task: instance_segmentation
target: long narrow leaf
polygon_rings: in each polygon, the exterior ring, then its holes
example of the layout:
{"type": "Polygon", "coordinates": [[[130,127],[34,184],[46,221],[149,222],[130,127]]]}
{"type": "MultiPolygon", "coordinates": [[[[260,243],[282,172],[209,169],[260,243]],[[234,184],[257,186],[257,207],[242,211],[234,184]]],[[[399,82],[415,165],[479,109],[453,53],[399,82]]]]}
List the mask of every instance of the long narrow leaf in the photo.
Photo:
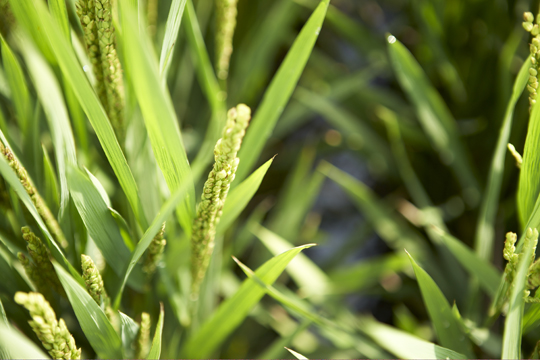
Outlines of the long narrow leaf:
{"type": "Polygon", "coordinates": [[[512,126],[514,109],[527,83],[529,77],[530,57],[523,65],[516,78],[510,100],[507,106],[502,126],[501,126],[488,177],[488,181],[480,210],[475,239],[475,248],[477,253],[481,258],[489,261],[492,258],[494,234],[495,233],[494,226],[503,174],[506,149],[512,126]]]}
{"type": "Polygon", "coordinates": [[[164,317],[164,309],[163,304],[160,304],[160,313],[155,333],[150,351],[146,359],[154,359],[158,360],[160,357],[162,345],[162,336],[164,317]]]}
{"type": "Polygon", "coordinates": [[[66,38],[70,41],[70,27],[69,22],[65,0],[49,0],[49,8],[53,17],[59,25],[66,38]]]}
{"type": "Polygon", "coordinates": [[[424,130],[429,137],[434,147],[438,152],[442,161],[451,167],[463,190],[465,199],[473,206],[479,201],[479,186],[475,177],[465,149],[459,137],[455,120],[443,101],[441,97],[431,85],[423,70],[406,47],[393,36],[388,37],[388,49],[393,68],[402,87],[416,108],[417,115],[424,130]]]}
{"type": "MultiPolygon", "coordinates": [[[[329,290],[330,282],[326,274],[311,260],[304,254],[298,254],[297,259],[287,269],[287,271],[301,289],[302,292],[308,295],[323,295],[329,290]]],[[[285,251],[293,246],[289,242],[262,226],[259,225],[254,227],[253,232],[274,256],[285,251]]]]}
{"type": "Polygon", "coordinates": [[[135,341],[139,332],[140,326],[132,318],[121,312],[118,312],[120,316],[121,324],[121,336],[124,352],[127,357],[130,352],[133,352],[133,344],[135,341]]]}
{"type": "Polygon", "coordinates": [[[47,355],[36,345],[31,340],[27,338],[20,332],[13,328],[0,323],[0,353],[5,360],[9,358],[14,359],[48,359],[51,358],[47,355]]]}
{"type": "Polygon", "coordinates": [[[407,359],[466,359],[467,356],[450,349],[439,346],[402,331],[395,328],[376,321],[370,318],[362,318],[359,323],[359,329],[370,337],[383,348],[394,354],[400,358],[407,359]]]}
{"type": "Polygon", "coordinates": [[[442,345],[451,349],[455,350],[472,357],[472,349],[470,341],[462,332],[458,322],[453,315],[452,310],[448,302],[439,288],[427,272],[417,265],[413,258],[409,255],[422,295],[422,297],[426,306],[431,320],[436,332],[437,337],[442,345]]]}
{"type": "Polygon", "coordinates": [[[68,204],[69,194],[67,183],[67,167],[66,163],[72,166],[76,164],[77,160],[76,154],[75,145],[67,111],[63,98],[61,89],[51,69],[27,38],[21,38],[20,47],[23,53],[35,87],[46,115],[53,140],[60,182],[60,219],[68,204]]]}
{"type": "MultiPolygon", "coordinates": [[[[247,279],[243,283],[239,290],[230,298],[223,302],[209,320],[205,322],[199,330],[188,339],[181,356],[185,358],[208,358],[215,350],[226,338],[246,317],[250,311],[260,300],[264,296],[265,292],[253,279],[247,279]]],[[[302,250],[313,245],[306,245],[294,248],[271,259],[259,268],[255,273],[265,284],[271,284],[276,280],[286,267],[291,260],[302,250]]]]}
{"type": "Polygon", "coordinates": [[[100,193],[96,188],[88,177],[78,169],[71,166],[68,170],[68,182],[72,198],[77,209],[87,229],[90,236],[94,241],[102,253],[107,262],[118,275],[121,276],[130,258],[130,253],[122,238],[121,234],[109,210],[100,193]]]}
{"type": "MultiPolygon", "coordinates": [[[[124,272],[122,283],[114,301],[114,306],[117,310],[119,306],[123,291],[129,277],[132,271],[143,254],[150,244],[154,237],[158,232],[162,225],[172,213],[180,201],[182,201],[186,195],[188,191],[192,186],[192,182],[190,178],[189,181],[186,182],[170,196],[166,203],[162,206],[159,212],[156,216],[131,254],[131,257],[124,272]]],[[[200,173],[201,169],[195,169],[191,174],[195,177],[200,173]]]]}
{"type": "Polygon", "coordinates": [[[170,7],[166,25],[165,33],[162,46],[159,64],[159,68],[162,79],[166,79],[168,69],[171,63],[172,56],[177,39],[184,10],[186,4],[186,0],[173,0],[170,7]]]}
{"type": "Polygon", "coordinates": [[[202,145],[193,164],[199,166],[203,164],[208,164],[212,159],[212,155],[215,142],[218,140],[226,120],[226,105],[224,101],[225,93],[221,91],[220,87],[211,63],[204,41],[192,0],[187,1],[186,21],[187,39],[192,55],[194,64],[196,64],[196,70],[199,81],[212,110],[212,116],[202,145]]]}
{"type": "MultiPolygon", "coordinates": [[[[368,339],[364,339],[358,334],[354,330],[350,324],[350,320],[346,322],[342,321],[337,322],[327,319],[317,313],[314,308],[295,294],[291,292],[285,293],[278,290],[258,277],[257,274],[237,259],[233,257],[236,263],[240,266],[244,273],[266,292],[270,296],[290,310],[296,315],[299,315],[319,326],[322,335],[326,337],[333,342],[335,346],[346,348],[354,348],[362,354],[370,358],[390,358],[378,349],[374,345],[370,344],[368,339]]],[[[344,315],[350,318],[349,314],[344,315]]]]}
{"type": "Polygon", "coordinates": [[[118,359],[123,358],[122,343],[120,338],[105,314],[88,293],[87,290],[74,280],[62,267],[55,263],[53,263],[56,271],[82,329],[86,337],[99,358],[110,359],[118,359]]]}
{"type": "Polygon", "coordinates": [[[241,213],[243,211],[258,189],[266,173],[273,161],[273,157],[260,167],[245,180],[232,190],[231,190],[223,207],[223,213],[216,232],[221,233],[227,229],[241,213]]]}
{"type": "MultiPolygon", "coordinates": [[[[510,294],[508,312],[505,321],[502,352],[502,359],[521,359],[521,353],[522,327],[524,303],[524,292],[530,264],[533,259],[532,255],[534,251],[535,242],[532,238],[531,241],[525,242],[523,249],[520,255],[512,288],[510,294]]],[[[529,228],[532,236],[538,237],[538,233],[534,234],[529,228]]]]}
{"type": "Polygon", "coordinates": [[[9,1],[11,9],[17,20],[17,23],[21,24],[30,34],[39,48],[41,52],[49,62],[55,64],[55,57],[51,47],[51,45],[46,33],[39,25],[41,15],[40,10],[45,11],[49,13],[45,5],[43,3],[41,9],[37,9],[33,6],[32,1],[10,0],[9,1]]]}
{"type": "MultiPolygon", "coordinates": [[[[178,123],[170,96],[160,80],[158,66],[150,41],[145,32],[140,32],[138,27],[136,13],[127,0],[121,1],[123,34],[126,64],[130,74],[137,74],[132,77],[134,88],[145,122],[157,162],[165,178],[170,191],[173,192],[186,182],[192,181],[190,177],[191,172],[182,140],[178,123]]],[[[191,234],[191,229],[195,203],[194,187],[192,185],[188,190],[183,203],[178,210],[177,215],[184,230],[187,234],[191,234]]]]}
{"type": "Polygon", "coordinates": [[[496,296],[502,274],[490,263],[481,257],[457,239],[440,229],[435,229],[437,234],[440,236],[443,242],[461,264],[471,275],[476,277],[479,281],[480,286],[492,297],[496,296]]]}
{"type": "Polygon", "coordinates": [[[538,223],[524,225],[529,221],[534,212],[535,207],[540,195],[540,184],[537,177],[538,164],[540,163],[540,154],[537,150],[536,147],[540,138],[540,106],[533,105],[531,112],[529,122],[523,155],[523,162],[521,167],[517,197],[518,213],[520,222],[523,228],[532,227],[538,227],[538,223]]]}
{"type": "Polygon", "coordinates": [[[16,114],[16,119],[23,134],[26,134],[29,124],[31,116],[31,102],[28,87],[20,64],[9,46],[2,36],[0,36],[3,63],[6,73],[7,82],[9,85],[12,99],[16,114]]]}
{"type": "Polygon", "coordinates": [[[241,180],[246,177],[258,159],[267,140],[270,136],[282,112],[290,98],[310,55],[319,34],[330,0],[322,0],[302,29],[281,65],[265,93],[263,99],[256,112],[251,122],[250,128],[245,137],[238,156],[241,160],[236,176],[241,180]]]}

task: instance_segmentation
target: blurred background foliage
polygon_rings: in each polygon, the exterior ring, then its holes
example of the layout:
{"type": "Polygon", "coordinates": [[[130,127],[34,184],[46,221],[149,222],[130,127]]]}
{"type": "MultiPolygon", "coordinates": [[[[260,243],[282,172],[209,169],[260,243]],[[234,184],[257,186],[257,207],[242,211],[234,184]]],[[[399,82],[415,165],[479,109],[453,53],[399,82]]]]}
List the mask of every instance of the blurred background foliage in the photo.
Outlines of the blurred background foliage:
{"type": "MultiPolygon", "coordinates": [[[[472,306],[468,295],[469,283],[459,265],[434,243],[427,241],[429,234],[422,228],[418,208],[423,206],[411,196],[399,170],[400,155],[406,153],[417,176],[436,209],[441,214],[450,233],[473,248],[479,207],[491,160],[515,76],[528,55],[528,34],[521,28],[522,11],[538,8],[537,2],[525,0],[332,0],[316,45],[296,89],[261,156],[258,165],[277,154],[257,194],[237,222],[225,234],[223,242],[222,273],[218,295],[228,297],[245,275],[232,263],[232,254],[254,270],[271,256],[267,228],[294,245],[316,242],[320,245],[304,252],[326,273],[332,285],[321,300],[312,302],[320,314],[342,320],[349,314],[371,313],[379,320],[431,341],[435,339],[409,262],[402,249],[412,242],[423,249],[431,264],[439,264],[440,274],[431,273],[448,299],[473,319],[476,302],[472,306]],[[418,119],[416,110],[396,78],[386,46],[391,33],[411,51],[453,116],[478,186],[464,190],[455,172],[451,172],[448,159],[438,155],[418,119]],[[352,195],[322,173],[329,175],[327,161],[368,186],[352,195]],[[405,146],[396,151],[390,124],[397,124],[405,146]]],[[[298,33],[318,2],[309,0],[240,0],[226,99],[228,109],[241,101],[256,110],[267,86],[298,33]]],[[[266,296],[217,355],[228,358],[286,357],[283,345],[291,345],[303,355],[324,358],[366,357],[374,353],[312,326],[309,322],[292,316],[275,300],[266,296]]],[[[183,21],[167,80],[189,158],[195,159],[212,114],[196,72],[196,63],[190,53],[183,21]]],[[[496,213],[495,244],[491,259],[502,270],[502,250],[505,231],[518,231],[515,197],[519,172],[511,155],[506,156],[500,202],[496,213]]],[[[89,131],[88,144],[78,141],[80,160],[98,177],[115,204],[122,194],[114,188],[114,174],[105,160],[96,136],[89,131]]],[[[213,57],[216,12],[213,0],[195,0],[194,5],[209,54],[213,57]]],[[[510,140],[521,153],[524,144],[528,115],[526,94],[517,104],[510,140]]],[[[172,299],[164,276],[156,294],[135,294],[123,301],[135,309],[144,309],[167,296],[172,299]]],[[[174,320],[165,320],[163,358],[177,358],[181,333],[174,320]]],[[[4,73],[0,71],[0,106],[5,128],[15,127],[15,109],[10,101],[4,73]]],[[[179,230],[174,225],[167,229],[166,265],[174,264],[187,254],[174,239],[179,230]]],[[[154,31],[155,49],[160,49],[170,1],[159,0],[154,31]]],[[[0,31],[7,37],[13,20],[4,0],[0,0],[0,31]]],[[[305,294],[288,276],[284,273],[276,287],[305,294]]],[[[67,1],[72,27],[80,33],[72,0],[67,1]]],[[[166,313],[183,321],[173,300],[166,303],[166,313]]],[[[137,131],[132,129],[133,145],[126,144],[128,157],[135,154],[137,131]]],[[[51,154],[52,145],[47,131],[38,139],[51,154]]],[[[37,174],[43,171],[30,153],[23,155],[36,166],[28,171],[37,174]]],[[[9,313],[21,312],[9,299],[1,297],[9,313]]],[[[37,107],[34,116],[43,117],[42,111],[37,107]]],[[[75,332],[77,343],[84,338],[75,332]]],[[[525,340],[525,348],[535,346],[525,340]]],[[[146,169],[133,169],[139,174],[146,169]]]]}

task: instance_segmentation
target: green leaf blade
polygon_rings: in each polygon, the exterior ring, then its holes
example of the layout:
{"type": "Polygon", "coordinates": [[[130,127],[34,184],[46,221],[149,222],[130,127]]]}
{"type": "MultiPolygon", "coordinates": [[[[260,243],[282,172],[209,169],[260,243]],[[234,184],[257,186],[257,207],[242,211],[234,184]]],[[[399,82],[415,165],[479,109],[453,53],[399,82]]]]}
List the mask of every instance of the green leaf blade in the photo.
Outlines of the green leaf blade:
{"type": "Polygon", "coordinates": [[[63,286],[81,327],[92,347],[96,352],[99,358],[110,359],[118,359],[123,358],[122,344],[121,340],[103,311],[95,302],[85,289],[70,276],[62,267],[53,262],[54,267],[63,286]]]}
{"type": "Polygon", "coordinates": [[[472,348],[468,338],[462,332],[458,322],[453,315],[450,305],[437,285],[425,270],[418,266],[414,259],[409,255],[422,295],[423,299],[436,332],[437,337],[442,345],[450,349],[454,350],[472,357],[472,348]]]}
{"type": "MultiPolygon", "coordinates": [[[[523,312],[525,303],[524,298],[524,290],[526,290],[526,285],[530,263],[532,261],[535,248],[535,241],[525,241],[521,254],[520,254],[515,276],[510,293],[508,312],[505,321],[502,352],[502,359],[518,359],[522,358],[521,353],[521,349],[523,312]]],[[[536,238],[538,238],[538,233],[536,232],[536,238]]]]}
{"type": "Polygon", "coordinates": [[[467,359],[468,357],[453,350],[442,347],[426,341],[390,326],[380,323],[372,318],[366,318],[360,320],[359,329],[370,337],[382,347],[400,358],[405,359],[467,359]]]}
{"type": "Polygon", "coordinates": [[[17,359],[49,359],[50,357],[43,352],[40,348],[18,331],[11,327],[9,327],[5,324],[0,323],[0,355],[6,359],[10,358],[17,359]]]}
{"type": "Polygon", "coordinates": [[[162,337],[164,317],[164,309],[163,304],[160,304],[160,313],[154,336],[149,354],[148,353],[147,359],[153,359],[157,360],[160,358],[162,343],[162,337]]]}
{"type": "Polygon", "coordinates": [[[162,46],[159,64],[160,73],[162,79],[166,79],[168,69],[171,63],[172,57],[178,34],[184,10],[186,4],[186,0],[173,0],[170,7],[166,24],[166,28],[162,46]]]}
{"type": "Polygon", "coordinates": [[[439,235],[443,242],[461,264],[471,275],[476,277],[479,281],[480,286],[492,297],[496,296],[499,287],[500,281],[502,275],[493,265],[482,258],[457,239],[437,228],[435,232],[439,235]]]}
{"type": "Polygon", "coordinates": [[[120,232],[107,206],[100,193],[89,178],[81,171],[73,166],[68,169],[68,182],[72,198],[79,213],[86,227],[91,238],[93,239],[108,263],[118,275],[121,275],[130,258],[130,252],[124,242],[120,232]]]}
{"type": "Polygon", "coordinates": [[[416,60],[406,47],[392,36],[388,36],[388,50],[392,66],[400,84],[415,107],[419,121],[430,139],[434,148],[439,154],[443,163],[447,164],[451,167],[463,190],[465,200],[472,205],[477,205],[480,196],[479,185],[476,179],[464,146],[460,139],[455,120],[439,94],[432,86],[423,70],[416,60]]]}
{"type": "MultiPolygon", "coordinates": [[[[129,73],[138,75],[132,77],[134,88],[148,132],[157,162],[164,176],[171,193],[178,189],[185,182],[193,182],[190,176],[191,171],[181,136],[180,130],[170,95],[160,80],[158,65],[146,32],[139,32],[136,11],[126,0],[122,2],[121,12],[123,27],[122,36],[126,53],[126,63],[129,73]]],[[[195,199],[194,186],[192,185],[188,190],[177,214],[185,233],[190,234],[195,208],[195,199]]]]}
{"type": "MultiPolygon", "coordinates": [[[[181,356],[187,358],[208,358],[225,339],[245,318],[254,305],[258,303],[265,293],[265,290],[258,285],[255,280],[247,279],[233,296],[225,301],[220,306],[208,321],[203,324],[199,330],[188,339],[181,356]]],[[[302,250],[312,245],[306,245],[294,248],[269,260],[255,272],[258,278],[268,284],[272,284],[283,271],[290,261],[302,250]]]]}
{"type": "Polygon", "coordinates": [[[223,213],[217,228],[217,233],[223,233],[236,219],[246,207],[258,189],[265,175],[273,161],[273,157],[260,167],[241,183],[233,189],[230,192],[223,207],[223,213]]]}
{"type": "MultiPolygon", "coordinates": [[[[516,104],[524,90],[529,77],[530,57],[522,66],[516,78],[513,88],[511,98],[507,106],[496,147],[494,152],[488,177],[488,182],[485,191],[484,198],[481,204],[475,239],[475,248],[480,257],[487,260],[491,259],[495,231],[494,226],[498,204],[503,175],[505,157],[507,144],[510,136],[513,119],[513,114],[516,104]]],[[[523,201],[520,197],[518,190],[518,202],[523,201]]]]}
{"type": "Polygon", "coordinates": [[[264,95],[263,99],[252,120],[238,155],[241,160],[236,176],[240,181],[247,175],[257,160],[267,140],[270,136],[301,75],[317,39],[329,4],[329,0],[322,0],[302,29],[278,70],[264,95]]]}

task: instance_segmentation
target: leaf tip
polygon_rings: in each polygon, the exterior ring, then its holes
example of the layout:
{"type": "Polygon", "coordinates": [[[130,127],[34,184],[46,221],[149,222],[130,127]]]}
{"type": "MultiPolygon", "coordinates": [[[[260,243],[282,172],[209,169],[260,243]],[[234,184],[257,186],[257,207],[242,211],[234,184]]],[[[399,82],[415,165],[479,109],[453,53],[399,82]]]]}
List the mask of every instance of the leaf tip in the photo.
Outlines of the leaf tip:
{"type": "Polygon", "coordinates": [[[395,36],[394,36],[389,33],[387,33],[386,36],[387,41],[389,44],[393,44],[396,43],[397,40],[395,36]]]}

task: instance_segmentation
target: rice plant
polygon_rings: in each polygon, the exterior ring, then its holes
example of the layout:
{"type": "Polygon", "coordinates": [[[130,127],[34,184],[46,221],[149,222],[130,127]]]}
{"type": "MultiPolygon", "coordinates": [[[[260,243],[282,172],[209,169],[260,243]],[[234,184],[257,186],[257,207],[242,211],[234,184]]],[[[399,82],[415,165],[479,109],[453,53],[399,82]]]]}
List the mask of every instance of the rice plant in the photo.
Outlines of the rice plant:
{"type": "Polygon", "coordinates": [[[529,12],[530,2],[394,0],[259,0],[0,0],[0,354],[2,358],[332,358],[539,358],[540,292],[540,261],[536,257],[540,219],[538,156],[540,110],[537,99],[540,52],[540,15],[529,12]]]}

